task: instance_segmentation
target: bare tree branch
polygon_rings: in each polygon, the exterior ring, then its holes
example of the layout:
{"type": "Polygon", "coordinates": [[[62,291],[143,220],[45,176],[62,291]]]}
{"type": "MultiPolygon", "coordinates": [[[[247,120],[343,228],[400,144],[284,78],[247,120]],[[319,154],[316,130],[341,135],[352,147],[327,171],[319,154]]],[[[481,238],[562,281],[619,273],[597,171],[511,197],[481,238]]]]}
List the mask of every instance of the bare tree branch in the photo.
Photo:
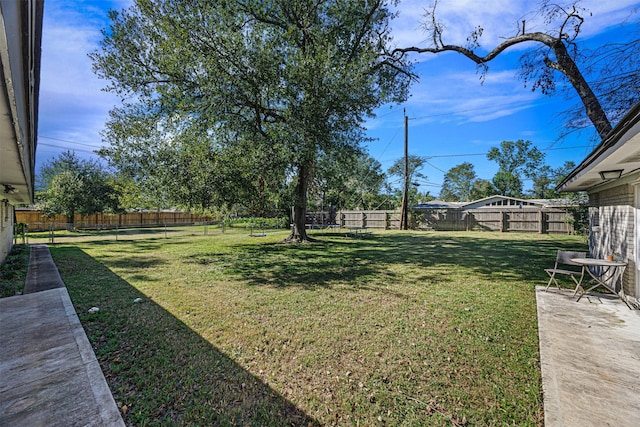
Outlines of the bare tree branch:
{"type": "MultiPolygon", "coordinates": [[[[574,41],[580,32],[584,19],[581,15],[583,9],[578,6],[578,2],[573,3],[570,8],[565,9],[559,5],[544,1],[541,10],[549,23],[562,16],[562,21],[556,35],[549,32],[525,32],[525,21],[522,21],[522,27],[517,29],[517,34],[504,40],[485,55],[480,55],[474,50],[479,47],[479,39],[483,31],[482,27],[477,27],[467,39],[469,46],[452,45],[443,43],[443,33],[444,25],[437,20],[436,15],[437,0],[426,14],[424,28],[429,32],[433,45],[429,47],[410,47],[393,49],[392,55],[401,57],[408,53],[431,53],[436,54],[451,51],[464,55],[486,71],[488,62],[494,59],[512,46],[527,42],[538,43],[548,48],[555,55],[555,60],[551,59],[548,53],[544,55],[543,62],[545,66],[561,73],[567,78],[581,99],[586,113],[601,138],[605,138],[612,128],[611,124],[598,98],[595,94],[569,51],[568,47],[573,46],[575,51],[574,41]],[[570,33],[565,32],[571,26],[570,33]]],[[[539,80],[533,85],[533,89],[540,88],[545,93],[550,93],[555,85],[550,73],[541,72],[539,80]]],[[[525,78],[538,72],[529,60],[522,74],[525,78]]]]}

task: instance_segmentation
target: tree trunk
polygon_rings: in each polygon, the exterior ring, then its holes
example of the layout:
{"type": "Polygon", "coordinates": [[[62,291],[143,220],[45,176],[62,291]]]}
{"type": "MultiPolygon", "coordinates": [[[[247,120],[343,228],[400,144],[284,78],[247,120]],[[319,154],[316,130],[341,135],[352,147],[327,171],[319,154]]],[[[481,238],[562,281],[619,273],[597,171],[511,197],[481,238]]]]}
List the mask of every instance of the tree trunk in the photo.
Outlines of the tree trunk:
{"type": "Polygon", "coordinates": [[[307,238],[305,224],[307,200],[307,191],[310,172],[310,163],[304,162],[298,167],[298,177],[295,192],[294,217],[292,220],[292,230],[290,236],[284,241],[291,242],[298,242],[309,241],[313,239],[307,238]]]}
{"type": "Polygon", "coordinates": [[[73,231],[74,229],[74,218],[75,214],[73,212],[71,215],[67,215],[67,220],[66,229],[69,231],[73,231]]]}
{"type": "Polygon", "coordinates": [[[599,101],[576,64],[569,54],[566,47],[562,41],[559,40],[551,46],[556,56],[557,63],[547,60],[546,65],[563,73],[569,80],[580,97],[585,109],[586,114],[595,127],[601,139],[604,139],[612,131],[612,126],[599,101]]]}

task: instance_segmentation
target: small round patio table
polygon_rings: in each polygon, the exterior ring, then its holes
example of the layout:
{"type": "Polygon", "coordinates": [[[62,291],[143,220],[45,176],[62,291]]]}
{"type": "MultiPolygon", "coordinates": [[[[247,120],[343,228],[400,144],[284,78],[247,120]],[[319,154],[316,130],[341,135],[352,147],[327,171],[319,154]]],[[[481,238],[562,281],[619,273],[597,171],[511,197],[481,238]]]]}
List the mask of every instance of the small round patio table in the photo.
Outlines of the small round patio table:
{"type": "Polygon", "coordinates": [[[583,295],[600,286],[615,294],[628,306],[625,295],[621,279],[628,263],[623,261],[611,261],[606,259],[590,258],[574,258],[570,261],[582,266],[583,271],[583,275],[578,286],[582,290],[577,300],[579,302],[583,295]],[[582,285],[585,275],[586,272],[590,278],[589,284],[582,285]],[[594,284],[585,291],[584,287],[590,284],[594,284]],[[617,283],[620,282],[619,289],[617,283]]]}

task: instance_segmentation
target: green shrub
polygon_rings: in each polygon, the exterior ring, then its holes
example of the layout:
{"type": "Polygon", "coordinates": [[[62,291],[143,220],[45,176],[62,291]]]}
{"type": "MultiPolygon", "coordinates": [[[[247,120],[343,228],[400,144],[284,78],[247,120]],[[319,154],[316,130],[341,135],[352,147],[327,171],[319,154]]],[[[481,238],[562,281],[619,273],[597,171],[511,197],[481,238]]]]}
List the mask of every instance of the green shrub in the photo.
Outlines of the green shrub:
{"type": "Polygon", "coordinates": [[[0,297],[9,297],[23,292],[29,263],[30,250],[28,245],[15,245],[12,250],[7,256],[0,268],[0,297]]]}

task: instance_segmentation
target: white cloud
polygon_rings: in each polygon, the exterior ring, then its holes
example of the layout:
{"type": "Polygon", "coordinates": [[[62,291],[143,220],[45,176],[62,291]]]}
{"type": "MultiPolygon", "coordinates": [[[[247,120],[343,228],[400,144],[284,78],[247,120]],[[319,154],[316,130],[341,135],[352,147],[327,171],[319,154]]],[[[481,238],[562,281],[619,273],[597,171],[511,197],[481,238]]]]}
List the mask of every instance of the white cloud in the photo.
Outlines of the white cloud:
{"type": "MultiPolygon", "coordinates": [[[[444,39],[445,43],[462,45],[466,44],[466,39],[477,26],[482,26],[484,30],[481,39],[482,46],[487,49],[494,47],[506,37],[515,35],[525,19],[527,31],[541,31],[545,29],[557,29],[557,24],[546,25],[543,18],[538,12],[539,4],[526,0],[492,0],[488,2],[473,0],[439,0],[437,8],[437,17],[445,26],[444,39]]],[[[614,1],[586,0],[579,4],[586,9],[582,37],[590,37],[626,20],[639,6],[637,0],[618,0],[614,1]]],[[[421,30],[424,19],[424,9],[430,7],[433,1],[417,0],[402,0],[398,6],[399,16],[392,24],[395,45],[400,46],[427,46],[429,36],[421,30]]],[[[510,49],[522,49],[516,46],[510,49]]],[[[565,1],[560,4],[571,4],[565,1]]]]}
{"type": "Polygon", "coordinates": [[[511,116],[522,110],[527,109],[531,107],[530,105],[526,105],[517,107],[505,109],[498,109],[489,113],[484,113],[476,114],[472,116],[467,119],[471,122],[482,122],[491,121],[499,118],[511,116]]]}
{"type": "MultiPolygon", "coordinates": [[[[456,44],[465,44],[467,37],[476,26],[481,25],[484,29],[482,40],[488,44],[498,39],[498,32],[506,30],[510,33],[516,29],[515,24],[520,16],[522,16],[523,4],[508,0],[497,0],[491,2],[491,6],[487,8],[487,3],[473,0],[452,0],[439,2],[436,14],[438,19],[445,26],[444,37],[445,43],[456,44]]],[[[394,39],[398,46],[418,45],[423,46],[428,36],[422,30],[422,23],[424,19],[424,10],[429,7],[430,2],[418,0],[403,0],[398,7],[400,13],[398,19],[393,22],[394,39]]]]}
{"type": "MultiPolygon", "coordinates": [[[[108,82],[99,79],[93,72],[89,53],[97,49],[102,38],[101,30],[108,24],[107,13],[109,8],[120,9],[125,4],[121,2],[72,2],[48,1],[45,5],[42,47],[40,94],[39,133],[42,144],[67,145],[71,149],[88,150],[88,147],[49,140],[46,138],[53,138],[97,146],[101,145],[99,134],[108,116],[108,111],[120,101],[117,97],[102,90],[108,82]]],[[[40,163],[48,159],[37,159],[40,163]]]]}
{"type": "MultiPolygon", "coordinates": [[[[479,81],[479,76],[471,71],[458,71],[452,72],[447,68],[442,69],[431,67],[434,63],[422,66],[430,70],[430,78],[424,78],[411,88],[412,97],[402,106],[407,108],[407,115],[416,119],[413,123],[417,125],[432,123],[450,123],[457,124],[488,121],[507,116],[514,115],[539,103],[545,99],[541,94],[522,89],[522,84],[516,77],[516,70],[506,69],[489,72],[483,84],[479,81]]],[[[380,117],[367,123],[369,129],[381,128],[397,122],[397,115],[387,115],[386,110],[380,110],[380,117]]]]}
{"type": "Polygon", "coordinates": [[[104,84],[97,79],[91,68],[91,61],[86,55],[97,48],[97,44],[91,40],[94,36],[95,31],[90,28],[75,28],[68,26],[51,26],[46,30],[43,46],[43,63],[42,82],[43,90],[48,93],[61,94],[67,94],[72,96],[92,94],[99,91],[104,84]]]}

